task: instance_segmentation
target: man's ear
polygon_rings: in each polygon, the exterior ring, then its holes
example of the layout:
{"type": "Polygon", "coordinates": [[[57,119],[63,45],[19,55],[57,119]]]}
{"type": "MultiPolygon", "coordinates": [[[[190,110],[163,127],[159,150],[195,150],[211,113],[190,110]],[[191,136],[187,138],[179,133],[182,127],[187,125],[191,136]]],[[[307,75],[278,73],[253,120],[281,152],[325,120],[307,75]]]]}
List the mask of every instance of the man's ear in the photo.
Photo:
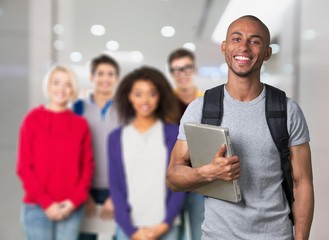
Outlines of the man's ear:
{"type": "Polygon", "coordinates": [[[223,41],[220,47],[221,49],[222,54],[226,55],[225,54],[226,46],[226,41],[223,41]]]}
{"type": "Polygon", "coordinates": [[[264,60],[265,61],[269,60],[272,54],[272,48],[270,47],[269,46],[266,50],[264,60]]]}

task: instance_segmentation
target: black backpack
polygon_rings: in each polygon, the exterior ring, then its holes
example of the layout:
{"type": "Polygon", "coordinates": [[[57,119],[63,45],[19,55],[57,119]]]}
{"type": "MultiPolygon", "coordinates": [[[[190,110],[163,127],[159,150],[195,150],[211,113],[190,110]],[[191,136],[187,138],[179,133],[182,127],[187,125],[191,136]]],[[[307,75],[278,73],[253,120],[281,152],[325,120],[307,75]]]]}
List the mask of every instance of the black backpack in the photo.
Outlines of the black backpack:
{"type": "MultiPolygon", "coordinates": [[[[274,142],[280,154],[281,160],[281,165],[284,178],[282,184],[284,191],[290,207],[290,213],[289,217],[293,223],[292,212],[292,205],[294,201],[293,188],[293,184],[291,172],[290,152],[288,146],[289,140],[289,136],[287,128],[287,112],[286,93],[274,87],[264,84],[266,89],[265,111],[267,123],[274,142]]],[[[224,84],[205,91],[201,123],[220,126],[223,115],[224,84]]]]}

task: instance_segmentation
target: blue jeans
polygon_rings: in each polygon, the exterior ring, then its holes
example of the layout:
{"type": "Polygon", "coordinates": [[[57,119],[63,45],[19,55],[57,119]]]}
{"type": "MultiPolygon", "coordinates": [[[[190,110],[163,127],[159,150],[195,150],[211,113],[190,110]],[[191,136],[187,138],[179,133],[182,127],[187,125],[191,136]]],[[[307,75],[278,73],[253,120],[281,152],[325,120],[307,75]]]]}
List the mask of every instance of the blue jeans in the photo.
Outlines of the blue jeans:
{"type": "Polygon", "coordinates": [[[187,238],[186,233],[187,229],[185,227],[185,212],[189,213],[188,214],[188,218],[190,226],[191,234],[191,240],[200,240],[202,235],[201,226],[204,220],[204,196],[200,194],[192,192],[189,192],[186,197],[184,204],[183,213],[183,219],[180,231],[180,240],[186,240],[187,238]]]}
{"type": "Polygon", "coordinates": [[[60,221],[53,221],[48,219],[43,210],[40,206],[33,204],[23,204],[21,215],[21,219],[23,226],[26,238],[26,240],[76,240],[78,237],[80,225],[82,219],[83,213],[83,208],[81,207],[74,211],[67,219],[60,221]]]}
{"type": "MultiPolygon", "coordinates": [[[[177,226],[172,226],[168,232],[160,238],[157,240],[178,240],[179,236],[179,227],[177,226]]],[[[130,238],[126,235],[121,227],[117,225],[115,237],[115,240],[130,240],[130,238]]]]}
{"type": "MultiPolygon", "coordinates": [[[[108,189],[100,189],[92,188],[90,191],[90,195],[92,196],[94,201],[99,204],[103,204],[109,196],[110,194],[108,189]]],[[[79,240],[97,240],[97,235],[93,233],[80,233],[79,238],[79,240]]]]}

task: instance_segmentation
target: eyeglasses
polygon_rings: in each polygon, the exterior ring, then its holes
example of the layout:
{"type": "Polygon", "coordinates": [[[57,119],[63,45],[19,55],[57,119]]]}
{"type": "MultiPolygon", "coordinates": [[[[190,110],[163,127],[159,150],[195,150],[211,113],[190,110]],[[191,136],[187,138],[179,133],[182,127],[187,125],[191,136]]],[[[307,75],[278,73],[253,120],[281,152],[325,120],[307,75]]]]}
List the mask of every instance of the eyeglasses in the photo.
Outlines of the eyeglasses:
{"type": "Polygon", "coordinates": [[[183,73],[187,75],[191,75],[193,73],[194,69],[194,65],[190,64],[188,65],[186,65],[182,67],[176,67],[170,68],[170,70],[171,74],[175,76],[179,75],[179,73],[183,73]]]}

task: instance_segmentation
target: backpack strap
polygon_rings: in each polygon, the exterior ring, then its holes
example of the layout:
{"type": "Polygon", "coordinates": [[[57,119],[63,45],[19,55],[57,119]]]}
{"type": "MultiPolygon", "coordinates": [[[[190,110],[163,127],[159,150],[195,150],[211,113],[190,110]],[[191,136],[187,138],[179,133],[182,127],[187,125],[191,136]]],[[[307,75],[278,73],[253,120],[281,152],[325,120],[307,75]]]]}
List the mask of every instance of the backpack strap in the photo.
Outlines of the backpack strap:
{"type": "Polygon", "coordinates": [[[206,124],[220,126],[222,120],[223,112],[223,107],[224,89],[224,85],[220,85],[218,86],[213,88],[206,91],[204,96],[204,100],[203,107],[201,123],[206,124]]]}
{"type": "MultiPolygon", "coordinates": [[[[282,91],[269,85],[265,84],[266,92],[266,103],[265,110],[267,123],[273,140],[280,154],[282,171],[283,173],[283,180],[282,185],[287,199],[291,210],[292,209],[292,205],[294,201],[293,188],[293,182],[291,174],[292,169],[290,159],[290,152],[288,147],[289,141],[289,134],[287,128],[287,109],[286,94],[282,91]]],[[[289,216],[293,222],[292,214],[292,210],[289,216]]]]}

